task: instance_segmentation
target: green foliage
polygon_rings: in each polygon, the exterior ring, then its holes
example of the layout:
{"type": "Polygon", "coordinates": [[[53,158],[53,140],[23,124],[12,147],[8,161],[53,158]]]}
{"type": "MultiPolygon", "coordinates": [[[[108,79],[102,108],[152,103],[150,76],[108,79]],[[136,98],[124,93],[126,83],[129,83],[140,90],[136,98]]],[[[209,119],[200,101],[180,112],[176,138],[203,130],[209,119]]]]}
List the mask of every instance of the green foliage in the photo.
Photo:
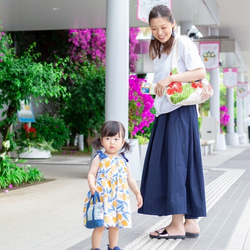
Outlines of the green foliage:
{"type": "Polygon", "coordinates": [[[52,147],[57,150],[61,150],[62,148],[69,138],[69,128],[67,128],[64,121],[60,118],[55,116],[53,117],[48,114],[44,114],[37,117],[36,116],[36,121],[32,126],[37,129],[36,130],[37,134],[41,134],[46,141],[53,141],[52,143],[52,147]]]}
{"type": "Polygon", "coordinates": [[[3,146],[4,150],[2,151],[7,151],[11,152],[16,150],[17,146],[16,142],[15,141],[15,133],[8,133],[7,140],[4,142],[9,142],[8,148],[7,146],[6,148],[3,141],[3,146]]]}
{"type": "Polygon", "coordinates": [[[219,86],[220,90],[220,106],[223,106],[227,104],[226,101],[226,92],[227,88],[224,84],[220,84],[219,86]]]}
{"type": "Polygon", "coordinates": [[[44,180],[43,174],[36,168],[31,168],[29,165],[22,167],[17,166],[16,163],[21,163],[25,161],[23,160],[14,160],[5,153],[0,154],[0,189],[4,189],[9,186],[18,186],[27,183],[31,183],[44,180]]]}
{"type": "Polygon", "coordinates": [[[201,133],[202,117],[198,117],[198,121],[199,133],[201,133]]]}
{"type": "MultiPolygon", "coordinates": [[[[143,129],[143,132],[139,131],[136,135],[137,140],[139,137],[139,144],[144,144],[144,143],[146,140],[149,141],[151,134],[153,128],[154,122],[151,122],[149,126],[147,127],[146,125],[143,129]]],[[[150,110],[152,114],[156,114],[156,111],[154,107],[150,110]]]]}
{"type": "Polygon", "coordinates": [[[86,139],[88,136],[88,131],[91,131],[93,129],[99,130],[100,126],[103,124],[105,116],[105,70],[103,66],[97,66],[87,61],[83,62],[85,63],[79,64],[70,64],[67,70],[70,77],[66,79],[63,83],[67,90],[71,95],[61,107],[61,113],[65,122],[69,127],[70,130],[73,135],[77,134],[83,134],[86,139]]]}
{"type": "MultiPolygon", "coordinates": [[[[12,45],[12,41],[10,36],[3,33],[0,37],[0,108],[8,107],[2,113],[3,120],[0,121],[0,131],[5,141],[7,138],[9,129],[12,124],[16,124],[17,118],[17,111],[21,109],[21,105],[20,101],[23,100],[27,103],[30,103],[30,97],[34,98],[38,102],[43,102],[48,103],[49,98],[62,96],[65,97],[66,93],[66,88],[60,85],[59,82],[63,75],[63,68],[60,67],[65,63],[61,60],[54,64],[43,62],[38,62],[39,53],[33,53],[33,50],[37,44],[33,43],[24,54],[19,57],[15,56],[15,51],[12,45]]],[[[1,26],[0,31],[1,33],[1,26]]]]}
{"type": "Polygon", "coordinates": [[[149,138],[147,138],[146,134],[145,136],[143,135],[136,135],[136,139],[138,139],[139,146],[140,145],[147,144],[149,142],[149,138]]]}

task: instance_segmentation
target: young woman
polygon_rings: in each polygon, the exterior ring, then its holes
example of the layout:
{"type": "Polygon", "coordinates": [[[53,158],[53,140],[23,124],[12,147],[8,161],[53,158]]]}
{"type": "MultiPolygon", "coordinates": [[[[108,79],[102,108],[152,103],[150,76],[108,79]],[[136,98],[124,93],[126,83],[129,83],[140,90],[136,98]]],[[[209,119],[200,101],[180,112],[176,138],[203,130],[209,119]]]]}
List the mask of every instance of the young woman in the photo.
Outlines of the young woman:
{"type": "Polygon", "coordinates": [[[178,36],[179,49],[178,60],[178,74],[171,74],[172,51],[175,44],[176,38],[174,31],[176,24],[172,13],[167,6],[159,5],[153,8],[149,15],[149,23],[152,33],[152,38],[149,51],[150,56],[154,61],[154,83],[157,83],[155,90],[156,95],[155,100],[156,116],[145,160],[141,185],[141,191],[144,201],[143,206],[139,209],[139,213],[146,214],[164,216],[172,215],[172,220],[170,224],[165,227],[150,233],[150,238],[179,239],[184,239],[187,237],[198,237],[200,229],[197,223],[197,217],[206,216],[206,212],[203,171],[201,155],[197,113],[195,105],[187,106],[180,106],[172,105],[163,94],[164,89],[172,82],[189,82],[198,80],[206,77],[206,72],[203,64],[196,47],[192,41],[186,36],[178,36]]]}

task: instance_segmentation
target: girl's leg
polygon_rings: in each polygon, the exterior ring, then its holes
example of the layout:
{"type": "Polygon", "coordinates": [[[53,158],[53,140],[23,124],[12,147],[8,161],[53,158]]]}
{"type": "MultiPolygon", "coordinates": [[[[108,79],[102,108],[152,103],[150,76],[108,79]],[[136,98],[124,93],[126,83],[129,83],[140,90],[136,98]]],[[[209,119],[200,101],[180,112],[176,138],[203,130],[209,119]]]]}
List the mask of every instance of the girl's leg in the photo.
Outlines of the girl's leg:
{"type": "Polygon", "coordinates": [[[93,230],[91,239],[92,245],[92,249],[96,249],[100,248],[101,240],[104,228],[105,227],[99,227],[97,228],[96,228],[93,230]]]}
{"type": "Polygon", "coordinates": [[[197,219],[187,219],[186,217],[184,225],[185,229],[186,234],[187,233],[190,233],[199,234],[200,230],[199,226],[197,222],[197,219]]]}
{"type": "Polygon", "coordinates": [[[119,228],[117,227],[109,227],[109,234],[108,232],[109,238],[109,248],[112,249],[117,246],[119,233],[119,228]]]}

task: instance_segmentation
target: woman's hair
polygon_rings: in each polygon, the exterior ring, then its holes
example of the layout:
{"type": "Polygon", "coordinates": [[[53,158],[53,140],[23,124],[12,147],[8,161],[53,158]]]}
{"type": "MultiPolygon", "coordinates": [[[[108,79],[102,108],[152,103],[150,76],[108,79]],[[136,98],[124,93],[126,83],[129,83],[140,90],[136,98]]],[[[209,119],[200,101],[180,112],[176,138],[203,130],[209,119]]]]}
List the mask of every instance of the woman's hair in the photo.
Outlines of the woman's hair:
{"type": "MultiPolygon", "coordinates": [[[[103,148],[102,144],[101,143],[101,138],[109,136],[111,137],[117,135],[117,134],[121,135],[122,139],[126,138],[125,137],[125,129],[122,123],[121,123],[117,121],[106,121],[101,128],[100,133],[100,137],[92,141],[92,143],[93,147],[97,150],[103,148]]],[[[122,148],[124,150],[120,153],[126,153],[124,152],[129,151],[130,147],[129,143],[125,141],[122,148]]]]}
{"type": "MultiPolygon", "coordinates": [[[[162,45],[164,46],[163,49],[164,52],[170,51],[172,48],[174,41],[174,37],[172,34],[170,38],[165,44],[163,44],[159,41],[157,39],[151,40],[149,48],[149,55],[151,59],[155,59],[157,57],[161,58],[162,45]]],[[[175,22],[175,20],[173,14],[169,8],[167,6],[163,5],[157,5],[150,11],[148,21],[150,26],[151,19],[154,18],[160,18],[158,17],[167,18],[173,25],[175,22]]]]}

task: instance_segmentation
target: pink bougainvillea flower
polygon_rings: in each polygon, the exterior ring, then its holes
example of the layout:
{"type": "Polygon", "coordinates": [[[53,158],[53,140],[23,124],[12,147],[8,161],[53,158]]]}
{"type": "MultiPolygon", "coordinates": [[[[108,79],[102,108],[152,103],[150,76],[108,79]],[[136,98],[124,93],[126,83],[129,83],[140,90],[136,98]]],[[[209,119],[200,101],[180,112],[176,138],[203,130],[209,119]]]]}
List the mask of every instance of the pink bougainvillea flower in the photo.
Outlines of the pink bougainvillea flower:
{"type": "Polygon", "coordinates": [[[228,125],[229,123],[230,115],[226,112],[228,112],[228,108],[224,105],[220,107],[220,129],[222,134],[223,132],[224,127],[228,125]]]}
{"type": "Polygon", "coordinates": [[[228,108],[224,105],[220,107],[220,111],[227,113],[228,112],[228,108]]]}
{"type": "MultiPolygon", "coordinates": [[[[98,65],[101,63],[105,65],[106,57],[106,29],[69,29],[69,37],[68,41],[70,44],[69,52],[71,60],[76,62],[81,63],[86,60],[90,60],[94,62],[98,65]]],[[[129,28],[129,67],[131,72],[136,72],[136,62],[139,56],[135,52],[135,47],[138,42],[137,37],[140,30],[139,28],[129,28]]]]}
{"type": "Polygon", "coordinates": [[[10,189],[14,187],[13,186],[11,183],[9,186],[10,189]]]}
{"type": "Polygon", "coordinates": [[[141,86],[142,82],[147,82],[145,81],[147,80],[138,78],[136,75],[130,75],[129,80],[129,129],[130,135],[135,136],[139,132],[144,132],[143,128],[147,127],[151,124],[154,119],[154,114],[150,111],[153,107],[154,100],[151,96],[147,94],[143,94],[141,91],[141,86]]]}
{"type": "Polygon", "coordinates": [[[172,82],[172,83],[168,85],[167,92],[168,95],[172,95],[176,92],[178,93],[182,93],[182,83],[180,82],[172,82]]]}

